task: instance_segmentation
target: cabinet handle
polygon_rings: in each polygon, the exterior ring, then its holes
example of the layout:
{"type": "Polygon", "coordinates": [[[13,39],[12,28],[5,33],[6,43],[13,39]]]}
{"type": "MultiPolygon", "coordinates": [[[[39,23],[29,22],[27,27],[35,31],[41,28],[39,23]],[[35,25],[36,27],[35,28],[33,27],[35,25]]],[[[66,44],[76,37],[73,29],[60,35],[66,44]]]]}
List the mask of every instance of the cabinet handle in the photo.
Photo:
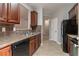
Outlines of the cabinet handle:
{"type": "Polygon", "coordinates": [[[16,46],[13,47],[16,48],[16,46]]]}

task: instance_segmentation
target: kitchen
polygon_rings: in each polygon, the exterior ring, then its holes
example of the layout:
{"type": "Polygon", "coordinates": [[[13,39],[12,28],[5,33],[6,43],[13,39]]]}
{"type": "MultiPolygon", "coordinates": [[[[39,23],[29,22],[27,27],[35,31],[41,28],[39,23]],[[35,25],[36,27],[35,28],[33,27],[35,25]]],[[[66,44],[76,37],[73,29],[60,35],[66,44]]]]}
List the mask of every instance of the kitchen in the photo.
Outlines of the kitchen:
{"type": "MultiPolygon", "coordinates": [[[[38,12],[37,13],[36,9],[32,9],[27,6],[28,5],[32,4],[30,3],[31,4],[24,3],[26,4],[12,3],[0,3],[0,56],[32,56],[40,47],[41,46],[43,45],[43,25],[40,24],[44,23],[41,21],[43,21],[43,17],[42,10],[39,6],[38,8],[38,12]]],[[[71,56],[78,55],[78,50],[74,51],[72,50],[74,45],[73,45],[70,43],[72,38],[73,37],[77,38],[77,36],[71,35],[68,33],[67,32],[68,39],[64,39],[69,41],[64,41],[67,43],[65,44],[63,39],[63,41],[64,45],[63,43],[64,46],[62,47],[66,47],[63,50],[66,48],[67,52],[68,50],[67,54],[69,54],[71,56]],[[75,55],[74,53],[75,51],[75,55]],[[69,45],[66,45],[67,44],[69,45]]],[[[78,4],[77,4],[73,6],[69,12],[69,20],[73,20],[73,16],[74,18],[75,19],[74,15],[75,17],[76,15],[76,20],[74,21],[78,22],[77,17],[78,19],[78,4]]],[[[77,48],[78,46],[77,47],[78,43],[78,41],[76,46],[77,48]]]]}
{"type": "Polygon", "coordinates": [[[37,22],[36,24],[37,18],[37,13],[34,11],[31,12],[31,16],[33,21],[31,21],[31,26],[33,30],[34,31],[30,30],[27,30],[28,26],[27,22],[28,24],[28,15],[27,17],[28,13],[24,6],[20,4],[16,3],[0,3],[0,9],[1,7],[0,12],[0,19],[1,17],[0,22],[1,23],[0,26],[1,24],[0,28],[2,32],[0,32],[0,46],[1,44],[0,49],[0,56],[19,56],[17,55],[21,56],[25,56],[32,55],[39,47],[41,43],[41,34],[40,29],[35,30],[37,26],[37,22]],[[19,29],[21,30],[16,30],[19,29]],[[20,13],[21,11],[21,15],[20,13]]]}

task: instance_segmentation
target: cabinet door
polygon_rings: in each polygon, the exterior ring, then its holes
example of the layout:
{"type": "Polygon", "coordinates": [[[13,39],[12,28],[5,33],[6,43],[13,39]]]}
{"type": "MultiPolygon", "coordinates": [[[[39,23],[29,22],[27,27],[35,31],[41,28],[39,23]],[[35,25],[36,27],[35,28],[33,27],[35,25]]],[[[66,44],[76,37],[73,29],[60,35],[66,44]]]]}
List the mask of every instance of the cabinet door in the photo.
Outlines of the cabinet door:
{"type": "Polygon", "coordinates": [[[70,51],[69,55],[72,56],[73,54],[73,43],[74,42],[70,41],[70,51]]]}
{"type": "Polygon", "coordinates": [[[0,22],[7,22],[7,3],[0,3],[0,22]]]}
{"type": "Polygon", "coordinates": [[[11,46],[10,46],[0,49],[0,56],[11,56],[12,55],[11,50],[11,46]]]}
{"type": "Polygon", "coordinates": [[[31,26],[36,26],[37,24],[37,12],[36,11],[32,11],[31,14],[31,26]]]}
{"type": "Polygon", "coordinates": [[[41,43],[41,34],[39,34],[38,37],[39,43],[39,47],[41,43]]]}
{"type": "Polygon", "coordinates": [[[69,19],[72,19],[75,15],[75,8],[71,9],[71,11],[69,13],[69,19]]]}
{"type": "Polygon", "coordinates": [[[76,22],[78,25],[78,4],[76,4],[75,7],[76,18],[76,22]]]}
{"type": "Polygon", "coordinates": [[[38,46],[38,38],[39,37],[35,36],[35,50],[37,50],[38,46]]]}
{"type": "Polygon", "coordinates": [[[20,23],[19,12],[19,4],[17,3],[8,3],[8,22],[13,23],[20,23]]]}
{"type": "Polygon", "coordinates": [[[29,45],[29,54],[31,57],[32,53],[32,42],[30,42],[29,45]]]}
{"type": "Polygon", "coordinates": [[[35,48],[34,40],[32,39],[29,44],[29,55],[31,56],[34,52],[34,46],[35,48]]]}
{"type": "Polygon", "coordinates": [[[77,16],[78,10],[78,4],[76,4],[75,7],[75,12],[77,16]]]}
{"type": "Polygon", "coordinates": [[[68,53],[70,53],[70,39],[71,39],[68,35],[68,45],[67,50],[68,48],[68,53]]]}
{"type": "MultiPolygon", "coordinates": [[[[75,4],[71,10],[69,12],[69,17],[70,19],[75,17],[76,15],[77,17],[78,9],[78,4],[75,4]]],[[[76,17],[76,19],[77,19],[77,18],[76,17]]]]}

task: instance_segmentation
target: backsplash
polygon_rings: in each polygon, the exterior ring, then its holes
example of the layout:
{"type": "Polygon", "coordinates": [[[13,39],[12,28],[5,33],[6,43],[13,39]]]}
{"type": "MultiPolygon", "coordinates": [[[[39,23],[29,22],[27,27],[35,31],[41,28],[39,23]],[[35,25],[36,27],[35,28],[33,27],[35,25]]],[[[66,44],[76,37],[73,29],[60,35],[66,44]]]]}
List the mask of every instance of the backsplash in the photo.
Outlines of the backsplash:
{"type": "MultiPolygon", "coordinates": [[[[9,31],[13,31],[14,25],[12,24],[0,24],[0,31],[1,33],[3,28],[3,31],[7,31],[5,32],[9,31]]],[[[41,32],[41,26],[40,25],[38,26],[37,27],[35,31],[37,32],[41,32]]],[[[28,30],[27,29],[27,31],[28,31],[28,30]]]]}
{"type": "Polygon", "coordinates": [[[11,24],[10,25],[8,24],[0,24],[0,33],[1,31],[2,33],[2,28],[6,28],[4,29],[3,30],[4,31],[13,31],[13,26],[15,25],[11,24]]]}

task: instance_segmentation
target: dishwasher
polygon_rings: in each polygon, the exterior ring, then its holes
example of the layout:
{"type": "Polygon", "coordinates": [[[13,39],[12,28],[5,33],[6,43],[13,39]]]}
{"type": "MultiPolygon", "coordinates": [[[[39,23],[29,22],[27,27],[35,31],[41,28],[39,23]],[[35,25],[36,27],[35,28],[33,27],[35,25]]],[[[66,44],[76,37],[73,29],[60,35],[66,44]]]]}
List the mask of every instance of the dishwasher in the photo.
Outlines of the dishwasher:
{"type": "Polygon", "coordinates": [[[12,45],[12,55],[15,56],[28,56],[29,54],[28,50],[29,52],[29,42],[26,40],[28,39],[20,41],[19,41],[13,44],[12,45]]]}

